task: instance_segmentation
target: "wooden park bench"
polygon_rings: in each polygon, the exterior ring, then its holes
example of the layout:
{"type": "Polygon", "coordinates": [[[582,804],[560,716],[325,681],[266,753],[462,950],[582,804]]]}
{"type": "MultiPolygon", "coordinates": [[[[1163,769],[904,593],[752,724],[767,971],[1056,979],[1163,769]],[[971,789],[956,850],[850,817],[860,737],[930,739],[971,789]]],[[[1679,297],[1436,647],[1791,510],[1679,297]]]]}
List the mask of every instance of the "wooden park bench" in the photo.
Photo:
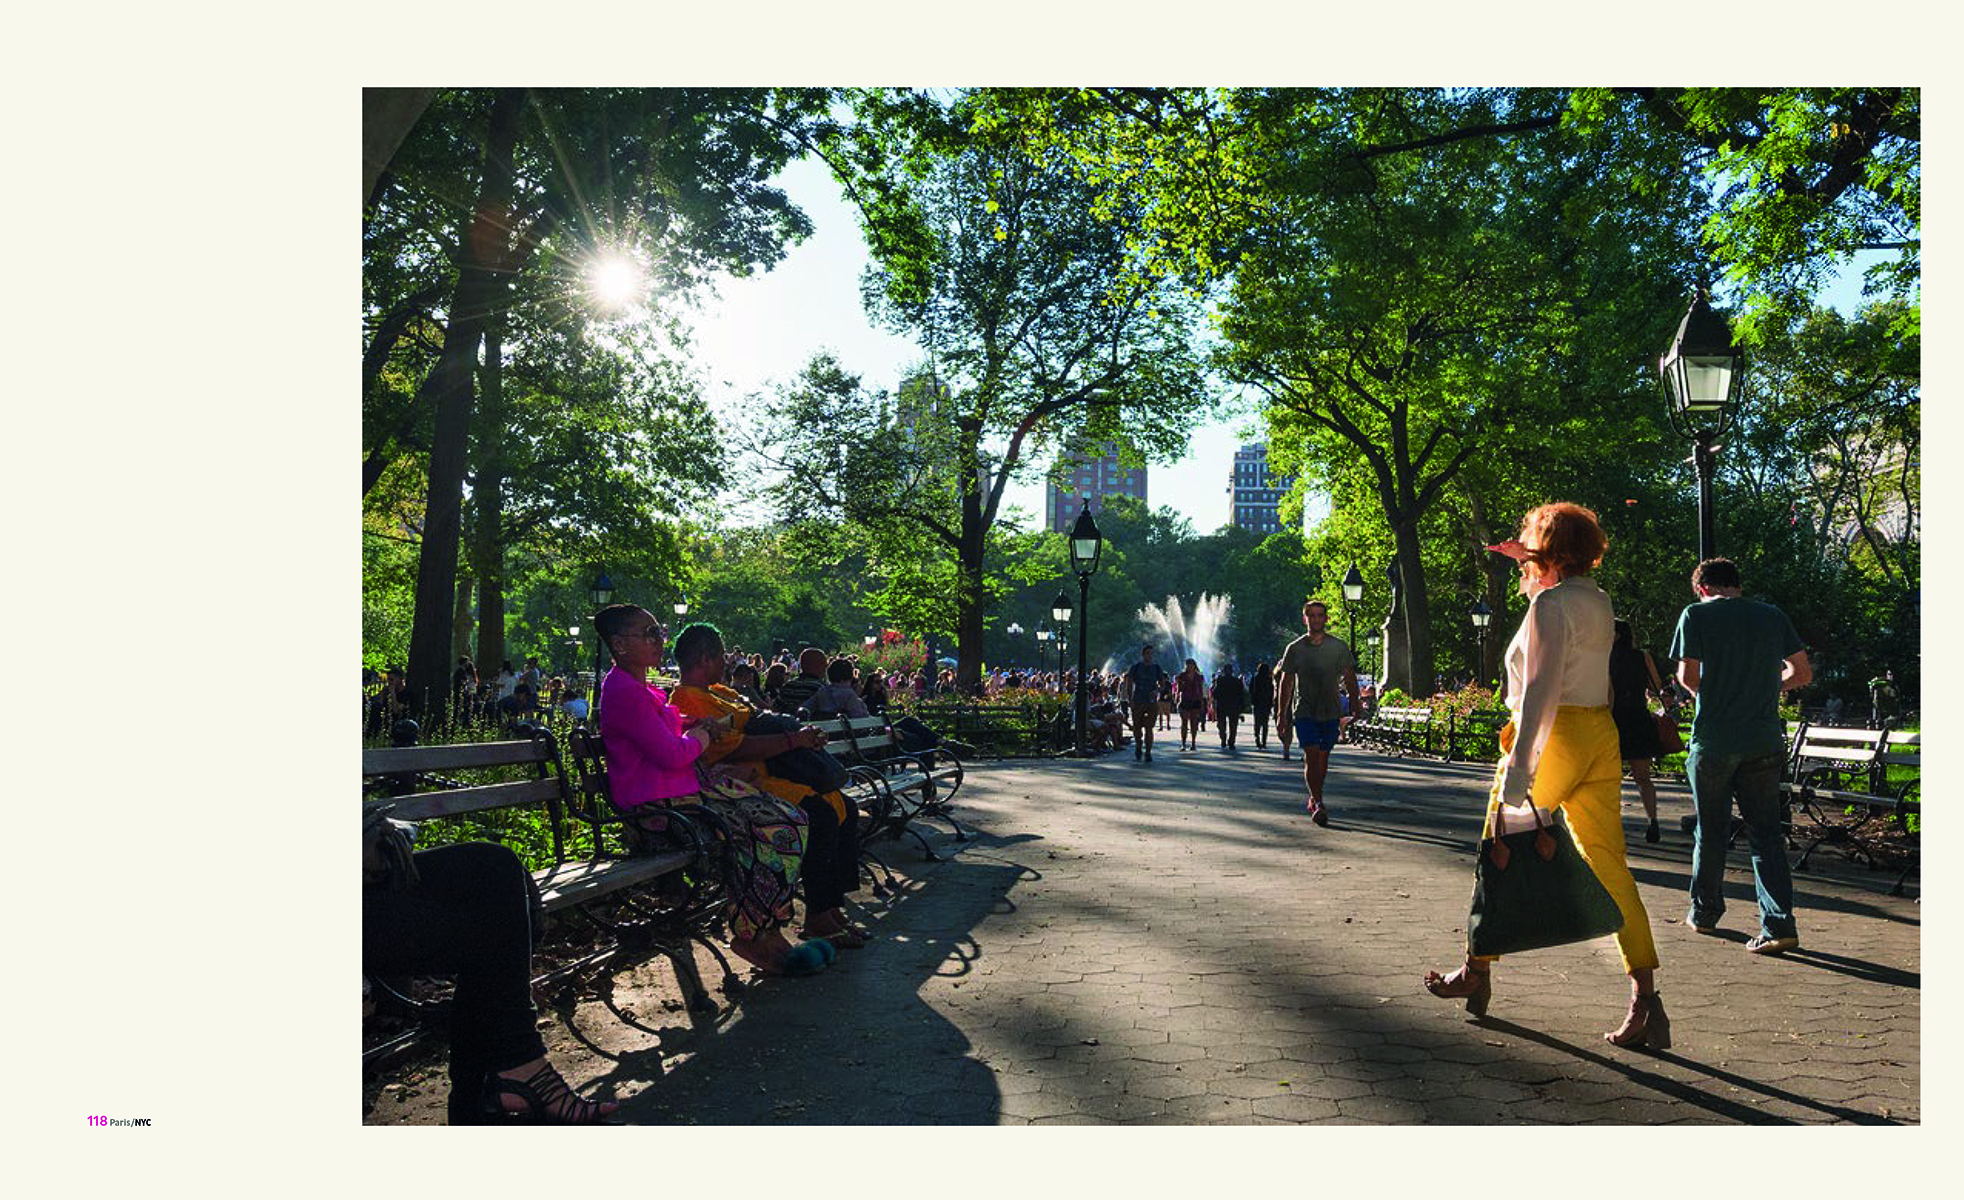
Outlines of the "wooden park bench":
{"type": "Polygon", "coordinates": [[[1892,825],[1904,835],[1908,861],[1890,892],[1900,896],[1909,875],[1918,866],[1920,837],[1920,734],[1885,730],[1838,728],[1801,723],[1790,748],[1787,782],[1781,785],[1789,801],[1813,826],[1813,837],[1794,864],[1794,871],[1804,871],[1814,850],[1824,844],[1842,846],[1847,857],[1864,861],[1872,869],[1880,869],[1875,834],[1892,825]],[[1893,783],[1889,778],[1890,768],[1918,770],[1914,777],[1893,783]]]}
{"type": "Polygon", "coordinates": [[[862,812],[861,848],[869,842],[911,835],[931,862],[940,859],[912,823],[916,820],[944,820],[952,827],[956,841],[966,841],[968,836],[947,808],[966,775],[960,759],[942,747],[923,755],[905,750],[884,716],[856,718],[841,716],[813,720],[827,735],[826,749],[846,765],[851,782],[848,792],[862,812]]]}
{"type": "Polygon", "coordinates": [[[1445,740],[1447,761],[1493,761],[1498,755],[1498,742],[1500,730],[1511,717],[1505,712],[1476,711],[1463,716],[1450,712],[1445,740]]]}
{"type": "Polygon", "coordinates": [[[1354,735],[1366,742],[1404,755],[1414,752],[1433,753],[1433,726],[1432,711],[1429,706],[1406,706],[1380,705],[1365,723],[1353,725],[1354,735]]]}
{"type": "MultiPolygon", "coordinates": [[[[392,818],[412,822],[441,822],[440,830],[464,835],[442,839],[537,842],[541,824],[550,846],[549,857],[534,847],[532,857],[548,863],[531,873],[545,915],[580,924],[603,935],[598,950],[557,966],[533,979],[535,988],[558,987],[624,953],[653,951],[671,960],[691,1011],[715,1011],[696,970],[690,942],[701,942],[722,957],[705,935],[722,910],[715,872],[705,870],[708,839],[685,813],[677,847],[652,854],[628,855],[606,817],[571,791],[551,732],[534,726],[528,738],[494,742],[364,749],[364,809],[387,805],[392,818]]],[[[384,1011],[412,1022],[409,1030],[366,1051],[363,1062],[375,1063],[423,1034],[433,1013],[383,980],[372,980],[384,1011]]],[[[725,961],[727,989],[738,982],[725,961]]]]}
{"type": "Polygon", "coordinates": [[[1070,705],[1066,704],[1058,714],[1046,716],[1043,708],[1035,704],[969,704],[965,703],[945,713],[951,725],[949,736],[975,749],[978,753],[997,758],[1019,755],[1051,755],[1070,749],[1074,736],[1070,705]]]}

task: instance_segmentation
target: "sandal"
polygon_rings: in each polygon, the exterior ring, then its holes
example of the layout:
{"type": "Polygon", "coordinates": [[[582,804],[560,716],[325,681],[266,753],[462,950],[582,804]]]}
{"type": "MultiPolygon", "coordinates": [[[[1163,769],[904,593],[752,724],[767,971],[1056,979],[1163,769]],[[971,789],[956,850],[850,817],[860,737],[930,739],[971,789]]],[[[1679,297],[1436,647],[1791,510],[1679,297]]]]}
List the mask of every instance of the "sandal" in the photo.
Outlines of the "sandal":
{"type": "Polygon", "coordinates": [[[870,933],[864,928],[847,922],[840,930],[829,932],[818,932],[808,927],[798,930],[799,937],[808,941],[823,941],[838,948],[855,949],[862,948],[867,945],[870,939],[870,933]]]}
{"type": "Polygon", "coordinates": [[[1432,995],[1444,998],[1466,998],[1466,1012],[1475,1017],[1484,1017],[1491,998],[1491,969],[1474,969],[1469,962],[1449,977],[1440,976],[1437,972],[1427,972],[1422,983],[1432,995]]]}
{"type": "Polygon", "coordinates": [[[1622,1027],[1615,1031],[1603,1034],[1604,1040],[1621,1048],[1641,1047],[1656,1050],[1668,1049],[1671,1044],[1670,1023],[1661,1003],[1660,993],[1654,992],[1633,996],[1630,1010],[1622,1027]]]}
{"type": "Polygon", "coordinates": [[[565,1125],[583,1125],[599,1123],[618,1112],[619,1104],[612,1101],[588,1101],[576,1095],[555,1068],[548,1062],[521,1081],[494,1074],[486,1079],[482,1109],[486,1123],[509,1122],[520,1124],[565,1125]],[[506,1095],[518,1097],[527,1106],[519,1110],[507,1109],[502,1102],[506,1095]]]}
{"type": "Polygon", "coordinates": [[[805,941],[772,958],[757,956],[733,942],[730,947],[735,954],[765,976],[803,977],[820,973],[836,959],[837,950],[828,943],[820,941],[805,941]]]}

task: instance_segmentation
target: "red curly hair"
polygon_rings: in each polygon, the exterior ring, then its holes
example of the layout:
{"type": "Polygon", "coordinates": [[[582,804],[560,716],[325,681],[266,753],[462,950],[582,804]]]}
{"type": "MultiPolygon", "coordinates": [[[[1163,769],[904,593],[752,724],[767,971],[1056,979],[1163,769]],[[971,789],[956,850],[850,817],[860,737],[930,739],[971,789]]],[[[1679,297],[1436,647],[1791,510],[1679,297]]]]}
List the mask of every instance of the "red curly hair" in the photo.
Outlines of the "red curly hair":
{"type": "Polygon", "coordinates": [[[1554,566],[1563,577],[1587,573],[1600,563],[1609,543],[1596,514],[1588,508],[1569,502],[1543,504],[1527,513],[1522,520],[1519,541],[1537,547],[1528,554],[1529,561],[1554,566]]]}

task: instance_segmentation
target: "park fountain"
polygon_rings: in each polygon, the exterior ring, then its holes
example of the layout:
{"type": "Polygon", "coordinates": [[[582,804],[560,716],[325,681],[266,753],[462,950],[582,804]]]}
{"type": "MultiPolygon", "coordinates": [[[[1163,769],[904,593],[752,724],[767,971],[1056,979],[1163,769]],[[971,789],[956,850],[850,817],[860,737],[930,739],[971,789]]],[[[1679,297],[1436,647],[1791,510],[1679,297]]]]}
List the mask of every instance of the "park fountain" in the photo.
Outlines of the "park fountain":
{"type": "Polygon", "coordinates": [[[1232,600],[1228,595],[1210,596],[1202,593],[1190,614],[1184,613],[1177,596],[1168,596],[1164,605],[1148,604],[1138,611],[1137,620],[1148,629],[1148,639],[1161,645],[1161,662],[1170,673],[1179,673],[1188,657],[1194,658],[1202,671],[1211,677],[1219,662],[1221,650],[1221,632],[1228,624],[1232,610],[1232,600]]]}

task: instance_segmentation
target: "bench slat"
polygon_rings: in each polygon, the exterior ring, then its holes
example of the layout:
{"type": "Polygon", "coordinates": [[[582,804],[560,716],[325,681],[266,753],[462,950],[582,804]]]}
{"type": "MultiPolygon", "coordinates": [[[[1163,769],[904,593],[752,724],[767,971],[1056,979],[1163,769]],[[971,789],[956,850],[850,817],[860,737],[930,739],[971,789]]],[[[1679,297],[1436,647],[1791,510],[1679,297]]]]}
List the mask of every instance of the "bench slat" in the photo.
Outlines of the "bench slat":
{"type": "Polygon", "coordinates": [[[413,773],[548,762],[550,758],[538,743],[527,740],[486,743],[367,749],[362,751],[364,776],[413,773]]]}
{"type": "Polygon", "coordinates": [[[654,880],[687,866],[693,857],[688,851],[670,851],[662,854],[631,858],[568,863],[558,868],[534,873],[544,906],[549,911],[577,904],[623,888],[654,880]]]}
{"type": "Polygon", "coordinates": [[[537,803],[559,798],[561,781],[555,777],[539,780],[527,780],[412,795],[395,799],[372,800],[364,802],[365,810],[384,805],[395,805],[391,815],[401,821],[419,821],[537,803]]]}

